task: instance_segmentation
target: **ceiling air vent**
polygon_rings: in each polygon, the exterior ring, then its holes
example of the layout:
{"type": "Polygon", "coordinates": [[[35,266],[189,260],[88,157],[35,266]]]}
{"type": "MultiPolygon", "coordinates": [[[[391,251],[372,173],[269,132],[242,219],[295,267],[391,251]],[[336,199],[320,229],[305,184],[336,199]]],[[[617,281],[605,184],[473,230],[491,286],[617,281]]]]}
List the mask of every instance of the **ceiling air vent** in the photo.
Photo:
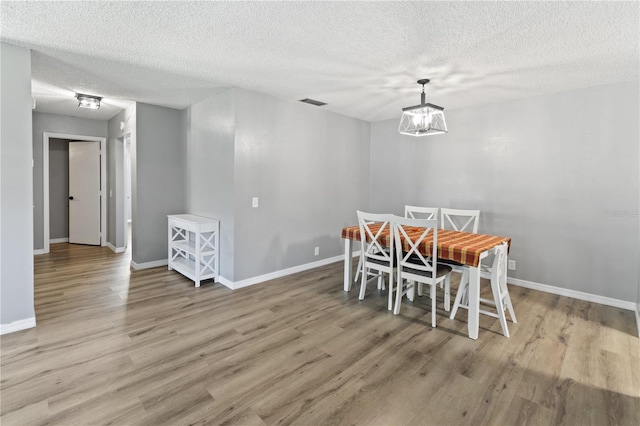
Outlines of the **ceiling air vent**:
{"type": "Polygon", "coordinates": [[[309,104],[316,106],[322,106],[328,104],[323,102],[308,98],[304,98],[306,99],[301,99],[300,102],[301,102],[309,104]]]}

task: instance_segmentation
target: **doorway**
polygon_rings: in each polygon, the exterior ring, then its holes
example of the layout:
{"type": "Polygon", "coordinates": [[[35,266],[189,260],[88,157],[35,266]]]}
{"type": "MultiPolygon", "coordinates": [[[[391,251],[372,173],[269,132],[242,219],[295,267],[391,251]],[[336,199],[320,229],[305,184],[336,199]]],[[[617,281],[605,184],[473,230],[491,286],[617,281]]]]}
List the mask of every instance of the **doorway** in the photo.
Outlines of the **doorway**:
{"type": "Polygon", "coordinates": [[[107,181],[106,176],[106,138],[89,136],[43,132],[43,137],[43,225],[43,253],[50,253],[50,216],[49,171],[50,166],[49,157],[50,139],[63,139],[76,141],[95,142],[99,142],[100,149],[100,235],[99,246],[106,246],[106,196],[105,198],[107,181]]]}

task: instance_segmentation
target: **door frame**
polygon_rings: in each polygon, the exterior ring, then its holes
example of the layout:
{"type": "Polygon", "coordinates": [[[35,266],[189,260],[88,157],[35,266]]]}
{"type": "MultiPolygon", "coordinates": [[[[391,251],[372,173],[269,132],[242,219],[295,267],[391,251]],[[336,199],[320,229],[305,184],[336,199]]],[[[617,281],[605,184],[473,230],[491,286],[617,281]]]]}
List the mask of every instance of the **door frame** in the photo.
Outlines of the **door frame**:
{"type": "Polygon", "coordinates": [[[129,196],[129,210],[132,214],[132,163],[131,159],[132,141],[131,133],[128,133],[118,138],[117,137],[118,142],[122,141],[123,147],[123,201],[124,210],[123,217],[124,246],[125,250],[129,248],[129,228],[133,221],[133,216],[131,213],[130,223],[127,219],[127,215],[128,211],[127,206],[127,192],[129,196]],[[128,174],[127,172],[127,160],[129,164],[128,174]]]}
{"type": "Polygon", "coordinates": [[[43,251],[45,254],[50,252],[50,234],[49,175],[49,138],[64,139],[71,139],[79,141],[100,142],[100,158],[101,169],[100,184],[101,206],[101,214],[100,245],[106,247],[107,239],[107,222],[106,218],[107,214],[107,203],[106,190],[107,184],[106,173],[107,163],[106,146],[107,138],[101,137],[87,136],[47,132],[43,132],[43,161],[42,163],[43,177],[43,251]]]}

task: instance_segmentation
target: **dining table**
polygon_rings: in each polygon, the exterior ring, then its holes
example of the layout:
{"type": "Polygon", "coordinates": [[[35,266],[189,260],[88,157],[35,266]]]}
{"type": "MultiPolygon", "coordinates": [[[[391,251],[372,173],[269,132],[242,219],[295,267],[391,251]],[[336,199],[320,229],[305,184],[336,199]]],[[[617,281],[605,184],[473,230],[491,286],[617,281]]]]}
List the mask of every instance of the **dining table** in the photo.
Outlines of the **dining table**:
{"type": "MultiPolygon", "coordinates": [[[[468,336],[472,339],[477,339],[479,328],[480,291],[480,284],[482,260],[494,253],[495,249],[505,242],[510,246],[512,238],[491,235],[463,232],[445,229],[437,229],[437,258],[456,262],[467,267],[469,271],[468,328],[468,336]]],[[[345,242],[344,269],[344,291],[350,291],[353,280],[353,243],[361,240],[360,229],[358,225],[343,227],[342,236],[345,242]]],[[[426,239],[418,248],[423,255],[431,255],[432,239],[426,239]]],[[[382,231],[381,240],[382,244],[389,247],[392,236],[388,228],[382,231]]],[[[408,236],[417,240],[422,234],[425,228],[415,228],[411,231],[407,232],[408,236]]],[[[372,231],[377,232],[374,225],[372,231]]]]}

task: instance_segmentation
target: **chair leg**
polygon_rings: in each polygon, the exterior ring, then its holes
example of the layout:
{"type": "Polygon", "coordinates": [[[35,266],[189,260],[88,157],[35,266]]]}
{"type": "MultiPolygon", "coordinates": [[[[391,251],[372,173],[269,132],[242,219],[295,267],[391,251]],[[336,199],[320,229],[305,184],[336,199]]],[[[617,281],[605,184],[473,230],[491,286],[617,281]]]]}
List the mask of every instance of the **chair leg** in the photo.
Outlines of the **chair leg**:
{"type": "Polygon", "coordinates": [[[362,262],[363,261],[362,252],[363,248],[361,248],[361,254],[359,257],[358,265],[355,276],[354,281],[355,282],[357,282],[359,278],[361,272],[362,262]]]}
{"type": "MultiPolygon", "coordinates": [[[[465,283],[465,286],[468,290],[469,278],[469,269],[465,267],[463,270],[460,283],[465,283]]],[[[462,297],[461,302],[464,306],[468,306],[468,291],[467,291],[463,293],[462,297]]]]}
{"type": "Polygon", "coordinates": [[[504,298],[506,307],[509,313],[511,319],[513,323],[517,323],[512,304],[508,290],[505,292],[505,296],[504,298]]]}
{"type": "Polygon", "coordinates": [[[496,309],[503,333],[504,337],[510,337],[506,320],[505,311],[505,307],[503,303],[503,296],[500,291],[499,283],[495,279],[491,279],[491,288],[493,295],[496,309]]]}
{"type": "Polygon", "coordinates": [[[389,274],[388,304],[388,309],[390,312],[393,308],[393,295],[394,287],[393,272],[392,270],[389,274]]]}
{"type": "Polygon", "coordinates": [[[359,296],[359,300],[363,300],[365,296],[367,281],[367,274],[366,269],[363,264],[361,271],[361,283],[359,296]]]}
{"type": "Polygon", "coordinates": [[[396,298],[394,310],[394,315],[398,315],[400,310],[400,307],[404,290],[404,280],[398,274],[396,285],[395,284],[396,290],[396,298]]]}
{"type": "Polygon", "coordinates": [[[432,327],[436,328],[436,286],[434,282],[430,287],[431,300],[432,318],[432,327]]]}
{"type": "Polygon", "coordinates": [[[378,289],[381,290],[385,290],[385,283],[383,274],[380,270],[378,277],[378,289]]]}
{"type": "MultiPolygon", "coordinates": [[[[452,310],[451,309],[450,319],[454,319],[458,309],[461,304],[464,306],[465,304],[462,299],[467,292],[468,286],[468,278],[466,281],[461,279],[452,310]]],[[[464,272],[463,275],[464,278],[464,272]]]]}
{"type": "Polygon", "coordinates": [[[418,284],[418,292],[417,292],[420,297],[423,295],[423,284],[424,283],[420,282],[418,284]]]}
{"type": "Polygon", "coordinates": [[[444,306],[446,311],[449,312],[451,304],[450,299],[450,275],[447,275],[444,282],[444,306]]]}

